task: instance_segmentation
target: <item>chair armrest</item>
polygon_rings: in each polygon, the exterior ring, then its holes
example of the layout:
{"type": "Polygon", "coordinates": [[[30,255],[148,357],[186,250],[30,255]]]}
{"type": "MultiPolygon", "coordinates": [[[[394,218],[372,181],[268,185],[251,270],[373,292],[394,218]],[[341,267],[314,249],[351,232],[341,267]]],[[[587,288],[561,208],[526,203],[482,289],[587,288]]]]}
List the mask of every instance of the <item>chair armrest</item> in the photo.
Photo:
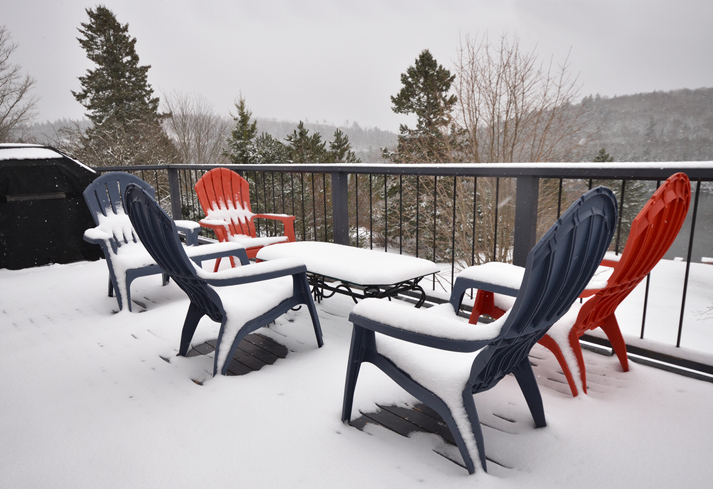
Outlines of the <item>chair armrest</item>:
{"type": "Polygon", "coordinates": [[[286,258],[282,259],[274,260],[214,272],[207,271],[200,268],[196,267],[197,276],[211,285],[222,286],[236,285],[249,283],[302,273],[306,273],[306,268],[303,262],[297,258],[286,258]]]}
{"type": "Polygon", "coordinates": [[[177,230],[185,236],[186,242],[187,245],[192,246],[198,245],[198,237],[201,229],[201,225],[196,222],[188,220],[174,220],[177,230]]]}
{"type": "Polygon", "coordinates": [[[229,230],[229,222],[219,219],[214,219],[204,218],[197,223],[202,227],[203,227],[215,230],[216,229],[222,229],[229,230]]]}
{"type": "Polygon", "coordinates": [[[83,237],[84,240],[90,243],[95,244],[109,244],[113,236],[108,233],[104,230],[99,227],[96,227],[85,230],[83,237]]]}
{"type": "Polygon", "coordinates": [[[476,351],[493,342],[499,336],[507,314],[492,323],[476,328],[456,316],[452,308],[444,314],[372,298],[368,298],[356,305],[348,318],[354,325],[392,337],[413,343],[449,351],[466,352],[476,351]]]}
{"type": "Polygon", "coordinates": [[[280,221],[283,223],[285,236],[289,237],[288,238],[288,242],[296,242],[294,227],[295,216],[292,216],[284,214],[274,214],[269,213],[265,214],[255,214],[251,217],[251,221],[257,218],[261,218],[280,221]]]}

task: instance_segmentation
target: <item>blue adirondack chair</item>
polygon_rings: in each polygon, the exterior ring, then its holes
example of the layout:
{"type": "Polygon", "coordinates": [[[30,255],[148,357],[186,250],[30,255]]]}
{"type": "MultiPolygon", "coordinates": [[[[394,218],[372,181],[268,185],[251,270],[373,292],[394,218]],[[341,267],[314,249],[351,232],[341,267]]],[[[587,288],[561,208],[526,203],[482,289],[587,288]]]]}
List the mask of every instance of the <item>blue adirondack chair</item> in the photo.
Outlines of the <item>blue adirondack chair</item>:
{"type": "Polygon", "coordinates": [[[452,433],[469,473],[476,471],[476,463],[487,471],[484,445],[473,394],[493,388],[507,373],[514,373],[537,427],[546,426],[542,400],[528,357],[529,351],[553,323],[565,314],[587,284],[603,258],[614,232],[617,215],[616,199],[609,189],[599,187],[586,193],[566,211],[528,254],[524,278],[514,305],[506,315],[488,325],[470,325],[456,315],[467,286],[456,281],[448,304],[427,311],[370,298],[355,306],[349,318],[354,325],[343,400],[342,421],[347,422],[351,417],[353,398],[361,363],[366,362],[374,364],[408,392],[439,413],[452,433]]]}
{"type": "MultiPolygon", "coordinates": [[[[154,188],[148,183],[133,175],[123,172],[109,172],[98,177],[84,190],[83,195],[97,226],[84,232],[84,240],[98,245],[102,248],[109,271],[108,295],[111,297],[115,291],[119,311],[126,307],[131,311],[130,285],[133,280],[139,277],[163,273],[161,269],[146,251],[138,239],[124,210],[123,196],[126,186],[131,183],[139,186],[152,196],[155,196],[154,188]]],[[[200,227],[197,223],[189,221],[178,221],[180,228],[185,237],[189,256],[198,264],[205,260],[229,256],[238,256],[242,262],[247,262],[247,254],[241,245],[234,243],[216,244],[197,246],[200,227]]],[[[167,284],[168,276],[163,276],[163,284],[167,284]]]]}
{"type": "Polygon", "coordinates": [[[311,316],[318,347],[323,345],[321,326],[311,295],[304,264],[298,259],[282,259],[247,265],[217,272],[206,271],[194,266],[189,259],[177,233],[176,225],[147,192],[138,185],[128,184],[125,195],[126,208],[133,227],[149,253],[163,269],[189,297],[190,305],[183,326],[179,355],[186,355],[199,320],[206,315],[214,321],[221,323],[215,351],[213,376],[219,371],[225,375],[239,343],[246,335],[268,324],[295,306],[305,303],[311,316]],[[229,286],[235,294],[234,301],[221,300],[222,286],[229,286]]]}

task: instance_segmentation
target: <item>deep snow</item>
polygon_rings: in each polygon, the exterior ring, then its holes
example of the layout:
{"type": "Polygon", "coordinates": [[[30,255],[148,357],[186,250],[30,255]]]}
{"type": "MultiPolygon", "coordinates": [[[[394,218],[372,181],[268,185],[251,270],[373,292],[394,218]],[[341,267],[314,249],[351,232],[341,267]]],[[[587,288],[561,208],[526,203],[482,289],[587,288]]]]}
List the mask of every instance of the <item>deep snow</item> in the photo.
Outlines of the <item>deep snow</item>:
{"type": "MultiPolygon", "coordinates": [[[[185,358],[175,356],[188,299],[173,283],[161,288],[159,276],[136,279],[131,296],[147,305],[145,312],[116,312],[116,301],[106,296],[107,267],[102,260],[13,271],[0,270],[0,312],[2,331],[0,346],[0,464],[2,487],[82,488],[171,487],[407,487],[549,488],[554,487],[707,487],[713,475],[709,459],[713,449],[713,385],[637,364],[624,374],[616,359],[585,351],[590,393],[572,399],[551,353],[537,346],[532,353],[543,397],[549,426],[536,430],[515,380],[508,377],[492,390],[475,397],[483,424],[487,455],[491,460],[489,472],[468,476],[466,470],[433,451],[458,452],[434,435],[417,434],[408,439],[376,426],[362,432],[340,422],[341,400],[351,328],[346,318],[354,303],[341,295],[318,304],[326,346],[318,350],[306,310],[290,312],[262,332],[289,347],[288,357],[245,376],[211,378],[212,358],[208,356],[185,358]]],[[[376,410],[375,403],[408,403],[414,401],[381,373],[366,364],[357,385],[355,409],[376,410]]],[[[674,292],[663,290],[652,297],[651,334],[668,325],[665,296],[674,292]]],[[[706,337],[706,295],[690,308],[705,319],[685,334],[690,337],[706,337]]],[[[194,343],[217,337],[218,325],[205,318],[198,327],[194,343]]],[[[624,329],[637,330],[641,312],[623,310],[624,329]]],[[[695,280],[709,280],[706,269],[695,275],[695,280]]]]}

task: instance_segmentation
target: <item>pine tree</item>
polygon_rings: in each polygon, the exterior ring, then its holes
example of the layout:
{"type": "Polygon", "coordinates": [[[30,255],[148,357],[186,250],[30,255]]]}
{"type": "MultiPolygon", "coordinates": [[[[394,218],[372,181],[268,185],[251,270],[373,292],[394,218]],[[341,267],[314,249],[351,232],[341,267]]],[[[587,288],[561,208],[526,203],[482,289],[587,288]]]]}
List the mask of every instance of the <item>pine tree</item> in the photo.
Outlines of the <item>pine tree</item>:
{"type": "Polygon", "coordinates": [[[85,37],[78,40],[90,60],[97,65],[95,69],[87,71],[86,75],[78,78],[83,89],[78,92],[71,91],[75,97],[88,111],[87,116],[96,127],[110,118],[125,125],[137,120],[148,121],[158,121],[159,98],[153,96],[153,91],[147,80],[149,65],[139,66],[139,57],[135,50],[136,40],[128,35],[128,24],[120,24],[113,13],[104,6],[97,6],[96,10],[86,9],[90,22],[81,24],[82,28],[77,30],[85,37]]]}
{"type": "Polygon", "coordinates": [[[245,164],[262,163],[262,161],[256,161],[257,153],[256,143],[257,129],[257,121],[251,121],[252,113],[247,107],[245,99],[241,96],[235,106],[238,112],[233,118],[235,125],[228,140],[228,146],[229,150],[226,154],[234,164],[245,164]]]}
{"type": "Polygon", "coordinates": [[[329,159],[330,163],[357,163],[361,162],[352,149],[348,136],[344,134],[341,130],[337,128],[334,133],[334,139],[329,144],[329,159]]]}
{"type": "Polygon", "coordinates": [[[451,114],[458,98],[449,93],[455,76],[436,61],[428,50],[423,50],[416,60],[414,66],[409,67],[401,76],[402,87],[396,96],[391,97],[394,113],[417,115],[416,129],[412,129],[400,124],[397,155],[393,159],[406,162],[442,162],[453,159],[448,150],[449,142],[449,127],[451,123],[451,114]]]}
{"type": "Polygon", "coordinates": [[[323,163],[328,161],[329,157],[326,147],[326,143],[322,141],[320,132],[309,136],[309,130],[305,128],[304,124],[301,120],[294,132],[285,138],[287,142],[287,148],[289,152],[291,162],[296,163],[323,163]]]}
{"type": "Polygon", "coordinates": [[[285,163],[289,161],[289,152],[286,146],[276,138],[267,133],[263,132],[255,139],[256,157],[256,163],[263,164],[274,164],[285,163]]]}
{"type": "Polygon", "coordinates": [[[595,157],[593,161],[594,162],[612,162],[614,161],[613,157],[609,155],[604,148],[602,148],[595,157]]]}
{"type": "Polygon", "coordinates": [[[70,136],[65,148],[87,164],[97,166],[118,166],[140,164],[154,164],[177,163],[178,153],[161,126],[162,116],[159,112],[159,99],[153,96],[153,90],[147,80],[149,65],[141,66],[135,49],[136,39],[128,35],[128,24],[120,24],[113,13],[104,6],[97,6],[95,10],[85,9],[90,21],[82,24],[79,31],[84,38],[77,38],[88,57],[97,66],[79,79],[82,89],[71,94],[87,109],[87,116],[93,125],[84,132],[77,128],[70,136]]]}

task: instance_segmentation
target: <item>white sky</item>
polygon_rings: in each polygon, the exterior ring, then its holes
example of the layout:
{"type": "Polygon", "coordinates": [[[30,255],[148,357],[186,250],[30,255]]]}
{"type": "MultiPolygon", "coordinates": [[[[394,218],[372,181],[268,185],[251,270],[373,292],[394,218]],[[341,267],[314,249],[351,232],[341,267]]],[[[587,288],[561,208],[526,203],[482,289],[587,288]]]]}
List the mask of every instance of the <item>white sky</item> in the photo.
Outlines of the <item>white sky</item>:
{"type": "MultiPolygon", "coordinates": [[[[536,49],[542,59],[563,61],[571,47],[572,72],[579,73],[582,96],[598,93],[609,96],[685,88],[713,87],[713,27],[713,3],[709,0],[362,0],[328,1],[252,0],[107,0],[103,3],[116,14],[120,23],[128,23],[130,36],[136,37],[141,64],[150,64],[149,81],[158,95],[177,92],[202,94],[217,112],[227,114],[240,92],[255,116],[294,121],[327,122],[340,125],[357,121],[360,125],[395,131],[406,117],[392,113],[390,98],[400,89],[400,77],[423,49],[429,49],[440,63],[450,69],[461,37],[487,33],[493,39],[505,32],[518,36],[525,51],[536,49]]],[[[91,65],[77,41],[79,23],[89,20],[84,10],[98,4],[83,0],[0,0],[0,19],[19,46],[12,59],[37,80],[36,94],[40,96],[38,121],[81,117],[85,111],[69,92],[80,89],[78,79],[91,65]]]]}

